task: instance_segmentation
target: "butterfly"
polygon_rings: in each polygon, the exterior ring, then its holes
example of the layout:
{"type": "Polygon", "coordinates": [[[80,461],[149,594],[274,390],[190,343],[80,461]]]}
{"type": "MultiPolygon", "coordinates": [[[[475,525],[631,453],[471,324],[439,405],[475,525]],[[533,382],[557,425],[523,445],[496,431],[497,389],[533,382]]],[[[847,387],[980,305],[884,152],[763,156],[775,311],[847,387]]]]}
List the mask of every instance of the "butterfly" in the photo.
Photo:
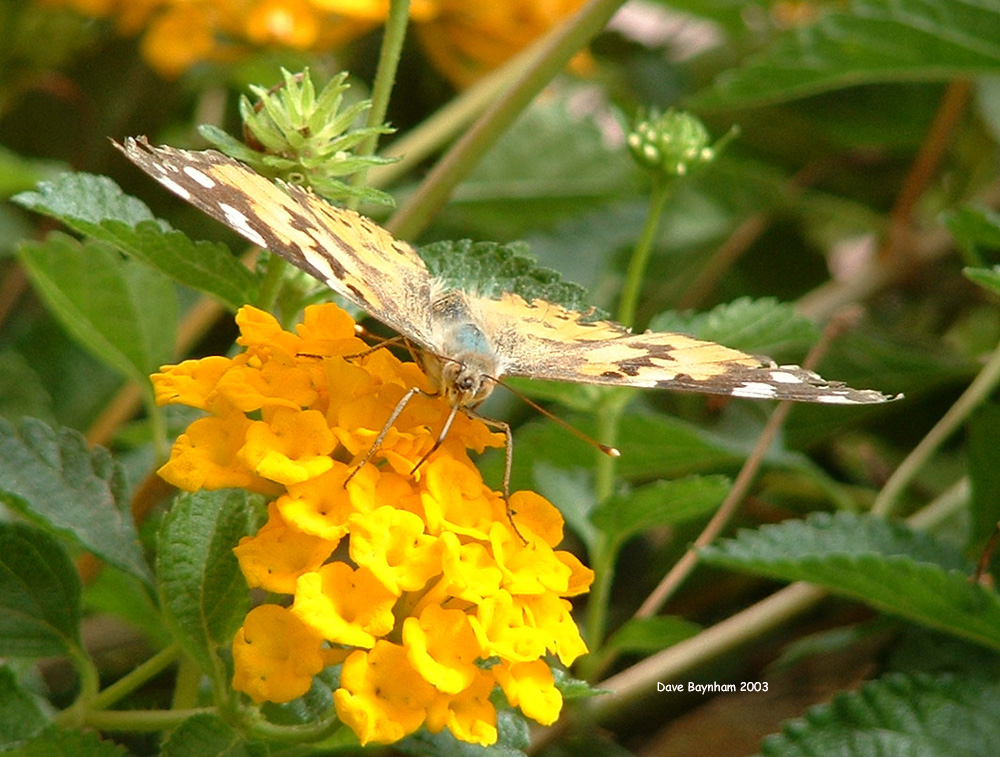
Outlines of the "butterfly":
{"type": "Polygon", "coordinates": [[[116,145],[132,162],[172,192],[231,228],[250,242],[283,257],[416,345],[421,363],[440,394],[453,407],[443,435],[458,410],[473,411],[506,375],[599,385],[673,389],[757,399],[787,400],[844,405],[879,403],[894,399],[877,391],[853,389],[796,366],[777,366],[773,361],[679,333],[665,332],[633,333],[615,322],[589,319],[586,315],[540,299],[529,301],[512,292],[491,298],[447,286],[432,275],[415,250],[370,220],[350,210],[332,206],[306,188],[267,179],[240,162],[212,150],[194,151],[152,146],[141,136],[116,145]]]}

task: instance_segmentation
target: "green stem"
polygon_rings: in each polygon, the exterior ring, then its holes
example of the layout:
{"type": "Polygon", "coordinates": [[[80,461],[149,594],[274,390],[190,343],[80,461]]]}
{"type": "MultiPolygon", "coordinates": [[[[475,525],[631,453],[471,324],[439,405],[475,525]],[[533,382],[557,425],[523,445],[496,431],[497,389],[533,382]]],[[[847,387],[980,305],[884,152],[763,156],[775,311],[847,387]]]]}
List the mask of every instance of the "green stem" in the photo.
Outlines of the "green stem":
{"type": "Polygon", "coordinates": [[[272,254],[267,260],[264,277],[257,298],[257,307],[268,312],[273,311],[284,278],[286,266],[285,260],[277,255],[272,254]]]}
{"type": "Polygon", "coordinates": [[[889,479],[877,497],[872,507],[872,514],[887,517],[897,509],[900,496],[927,461],[943,443],[971,413],[1000,383],[1000,345],[998,345],[980,372],[965,391],[939,421],[903,461],[889,479]]]}
{"type": "Polygon", "coordinates": [[[633,327],[639,299],[654,241],[666,206],[673,194],[674,182],[664,175],[654,174],[650,200],[650,208],[640,236],[631,258],[619,304],[618,321],[626,327],[633,327]]]}
{"type": "Polygon", "coordinates": [[[461,92],[446,105],[436,111],[422,123],[391,142],[387,149],[391,155],[400,157],[395,162],[369,167],[367,185],[374,187],[386,187],[440,150],[442,146],[454,138],[470,123],[478,117],[523,75],[540,55],[536,43],[501,67],[461,92]]]}
{"type": "MultiPolygon", "coordinates": [[[[623,325],[629,326],[633,324],[643,281],[656,234],[665,208],[672,195],[673,183],[666,177],[660,176],[653,179],[649,212],[631,258],[617,316],[623,325]]],[[[598,539],[592,547],[595,576],[586,618],[587,640],[592,649],[598,649],[602,642],[606,624],[611,585],[614,573],[615,546],[598,539]]],[[[596,437],[599,442],[612,447],[616,445],[621,418],[632,395],[631,391],[611,390],[605,393],[596,410],[596,437]]],[[[594,490],[597,503],[604,502],[613,494],[617,459],[598,451],[595,466],[594,490]]]]}
{"type": "Polygon", "coordinates": [[[162,650],[121,678],[101,691],[94,699],[91,705],[93,710],[102,710],[109,707],[150,680],[178,659],[178,649],[177,645],[171,645],[162,650]]]}
{"type": "MultiPolygon", "coordinates": [[[[383,124],[389,105],[404,42],[409,18],[409,0],[391,0],[388,17],[384,27],[383,36],[378,64],[372,90],[371,106],[367,114],[366,127],[377,127],[383,124]]],[[[374,132],[358,144],[355,154],[359,156],[369,156],[375,153],[380,135],[374,132]]],[[[365,183],[367,175],[367,167],[363,167],[353,175],[352,186],[359,187],[365,183]]]]}
{"type": "Polygon", "coordinates": [[[445,204],[453,189],[478,163],[480,159],[535,97],[566,65],[575,53],[586,45],[605,25],[618,8],[623,4],[623,0],[590,0],[578,14],[546,36],[542,43],[542,53],[535,63],[512,88],[497,100],[478,121],[449,151],[435,167],[405,204],[394,215],[386,227],[399,238],[411,239],[419,235],[439,209],[445,204]]]}
{"type": "Polygon", "coordinates": [[[143,378],[140,383],[141,394],[144,408],[149,419],[154,455],[159,464],[168,459],[170,446],[168,442],[167,423],[163,408],[158,405],[148,379],[143,378]]]}
{"type": "Polygon", "coordinates": [[[207,708],[184,710],[139,710],[117,711],[97,711],[88,713],[85,720],[85,725],[100,731],[152,732],[169,730],[178,726],[193,715],[207,713],[214,713],[215,709],[207,708]]]}

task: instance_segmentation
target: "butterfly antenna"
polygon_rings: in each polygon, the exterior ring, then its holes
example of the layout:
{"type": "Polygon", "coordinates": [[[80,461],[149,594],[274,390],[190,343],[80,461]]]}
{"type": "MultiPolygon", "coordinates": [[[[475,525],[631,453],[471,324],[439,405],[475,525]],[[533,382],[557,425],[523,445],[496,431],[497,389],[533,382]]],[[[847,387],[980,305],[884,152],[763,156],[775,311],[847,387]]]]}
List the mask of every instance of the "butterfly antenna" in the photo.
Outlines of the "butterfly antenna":
{"type": "Polygon", "coordinates": [[[552,420],[578,438],[610,457],[616,458],[621,456],[620,451],[615,447],[603,444],[551,412],[524,394],[505,383],[495,379],[497,383],[544,416],[552,420]]]}

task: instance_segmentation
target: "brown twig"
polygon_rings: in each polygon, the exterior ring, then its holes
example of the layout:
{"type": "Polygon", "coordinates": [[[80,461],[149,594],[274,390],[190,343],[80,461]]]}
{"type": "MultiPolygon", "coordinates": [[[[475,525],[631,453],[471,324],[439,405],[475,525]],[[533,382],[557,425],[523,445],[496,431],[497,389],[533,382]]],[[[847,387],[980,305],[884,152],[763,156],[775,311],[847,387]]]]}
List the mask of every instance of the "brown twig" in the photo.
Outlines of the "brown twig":
{"type": "MultiPolygon", "coordinates": [[[[647,618],[657,613],[686,579],[697,563],[697,550],[713,542],[733,517],[754,479],[777,433],[785,421],[793,403],[785,401],[779,404],[768,420],[721,506],[681,559],[677,562],[635,613],[634,618],[647,618]]],[[[803,367],[811,369],[818,363],[829,347],[833,339],[857,319],[857,311],[853,309],[842,313],[830,322],[803,362],[803,367]]]]}

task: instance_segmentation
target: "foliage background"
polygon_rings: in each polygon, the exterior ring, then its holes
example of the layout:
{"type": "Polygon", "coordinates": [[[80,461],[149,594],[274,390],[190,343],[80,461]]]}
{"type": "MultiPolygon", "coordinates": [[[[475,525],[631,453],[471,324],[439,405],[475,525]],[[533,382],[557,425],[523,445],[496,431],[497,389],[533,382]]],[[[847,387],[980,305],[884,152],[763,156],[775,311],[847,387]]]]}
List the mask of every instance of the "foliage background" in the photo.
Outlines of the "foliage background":
{"type": "MultiPolygon", "coordinates": [[[[466,121],[454,115],[443,135],[427,124],[455,94],[415,45],[407,45],[388,113],[397,133],[381,143],[382,153],[411,157],[370,173],[371,182],[395,196],[401,210],[389,222],[404,239],[525,241],[540,263],[587,287],[590,302],[614,314],[631,253],[649,211],[649,182],[625,150],[622,120],[640,108],[681,106],[694,112],[719,136],[737,123],[742,133],[710,167],[679,183],[665,211],[643,286],[637,326],[686,330],[783,361],[800,361],[819,332],[810,325],[853,313],[851,324],[832,339],[819,368],[824,375],[907,397],[890,405],[860,409],[795,407],[767,454],[727,535],[739,537],[701,552],[701,563],[656,616],[625,624],[687,550],[751,453],[772,407],[665,394],[636,396],[616,420],[621,457],[611,490],[596,485],[592,452],[510,397],[498,397],[485,412],[516,424],[515,486],[536,488],[564,510],[574,543],[603,579],[580,616],[595,654],[575,673],[615,693],[580,701],[561,726],[535,736],[535,749],[684,754],[834,754],[874,754],[891,741],[924,754],[991,754],[1000,700],[996,679],[1000,611],[993,589],[966,582],[1000,515],[998,364],[1000,272],[998,149],[1000,131],[1000,8],[993,2],[867,0],[845,3],[652,2],[632,9],[595,37],[587,76],[560,73],[510,128],[497,130],[426,228],[415,209],[425,202],[428,172],[466,121]],[[767,682],[769,690],[711,696],[656,692],[656,683],[767,682]]],[[[139,408],[144,373],[189,354],[225,353],[232,341],[231,320],[186,289],[95,240],[80,247],[22,204],[1,206],[0,413],[15,426],[5,426],[0,487],[11,510],[0,551],[5,587],[36,582],[44,605],[37,619],[8,599],[0,652],[10,658],[4,706],[21,714],[3,734],[14,745],[47,720],[33,696],[67,707],[80,684],[63,663],[49,663],[31,677],[24,659],[65,653],[78,632],[82,594],[84,642],[108,684],[162,646],[169,635],[143,582],[149,568],[127,551],[129,502],[148,545],[165,496],[152,477],[155,432],[139,408]],[[83,546],[113,566],[98,572],[81,556],[82,590],[66,557],[83,546]],[[106,501],[109,521],[89,524],[81,502],[106,501]]],[[[9,39],[0,72],[0,187],[7,198],[70,169],[109,176],[193,239],[221,241],[242,253],[236,237],[159,190],[112,151],[106,138],[148,133],[154,142],[201,147],[194,125],[207,121],[238,134],[237,96],[250,84],[275,84],[280,64],[326,77],[346,67],[360,90],[372,79],[380,36],[376,29],[336,55],[269,50],[226,65],[197,65],[178,78],[164,79],[142,62],[135,40],[67,12],[10,1],[0,4],[9,39]]],[[[592,391],[517,384],[587,433],[604,434],[592,391]]],[[[88,184],[78,194],[94,217],[129,217],[136,209],[88,184]]],[[[132,706],[168,707],[171,677],[165,673],[133,697],[132,706]]],[[[156,751],[154,737],[136,736],[126,744],[138,754],[156,751]]],[[[497,458],[483,460],[488,481],[500,471],[497,458]]]]}

